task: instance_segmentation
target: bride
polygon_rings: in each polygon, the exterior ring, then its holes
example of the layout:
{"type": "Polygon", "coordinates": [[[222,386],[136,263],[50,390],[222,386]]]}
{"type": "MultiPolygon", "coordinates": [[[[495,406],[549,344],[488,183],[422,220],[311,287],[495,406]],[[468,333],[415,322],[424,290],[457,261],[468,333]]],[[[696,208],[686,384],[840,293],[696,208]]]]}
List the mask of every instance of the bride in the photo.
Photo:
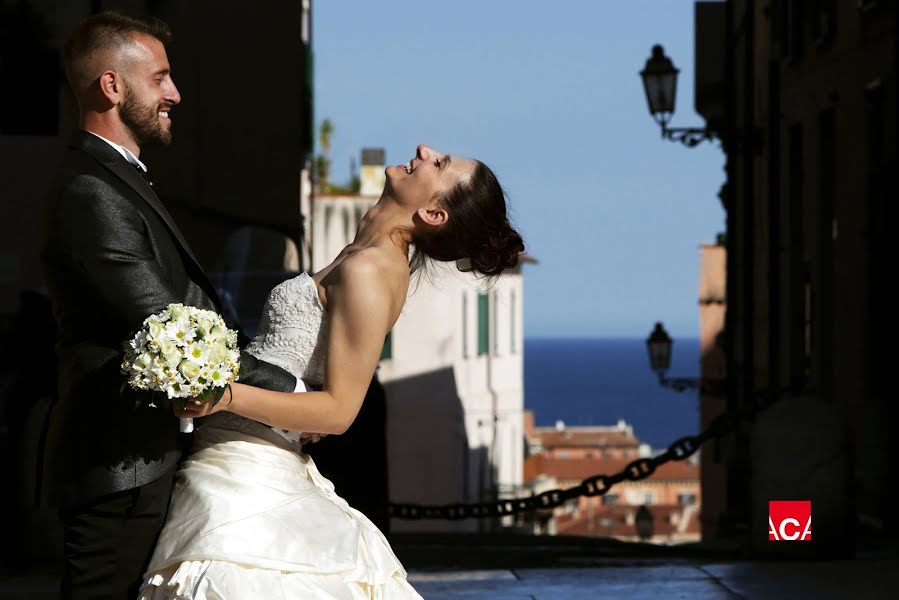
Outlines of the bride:
{"type": "Polygon", "coordinates": [[[384,536],[369,520],[339,497],[289,432],[344,433],[355,419],[379,359],[383,341],[402,311],[411,273],[429,260],[450,261],[467,259],[471,270],[491,277],[516,264],[524,242],[509,223],[503,191],[493,173],[479,161],[440,153],[421,144],[408,164],[388,167],[383,195],[361,220],[354,240],[331,264],[313,276],[303,274],[276,287],[267,300],[258,335],[247,349],[252,355],[283,367],[318,390],[293,395],[235,383],[217,406],[204,405],[179,412],[180,417],[205,417],[194,438],[193,450],[178,472],[165,526],[159,538],[139,595],[141,600],[280,598],[419,598],[384,536]]]}

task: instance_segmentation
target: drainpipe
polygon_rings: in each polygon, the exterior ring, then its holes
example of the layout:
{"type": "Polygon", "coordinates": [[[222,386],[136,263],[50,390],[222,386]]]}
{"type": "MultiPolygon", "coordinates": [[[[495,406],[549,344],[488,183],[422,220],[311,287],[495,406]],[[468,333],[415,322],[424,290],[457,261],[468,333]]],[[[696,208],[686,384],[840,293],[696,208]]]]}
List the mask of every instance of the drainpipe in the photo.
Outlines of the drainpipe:
{"type": "MultiPolygon", "coordinates": [[[[491,487],[496,497],[492,500],[499,499],[497,471],[498,443],[497,439],[498,423],[498,394],[494,388],[493,381],[493,356],[496,349],[497,337],[495,333],[498,323],[497,292],[494,288],[488,295],[488,331],[487,366],[487,390],[491,397],[491,411],[492,427],[491,444],[489,456],[490,468],[489,474],[491,487]]],[[[495,529],[498,522],[494,519],[490,519],[490,530],[495,529]]]]}

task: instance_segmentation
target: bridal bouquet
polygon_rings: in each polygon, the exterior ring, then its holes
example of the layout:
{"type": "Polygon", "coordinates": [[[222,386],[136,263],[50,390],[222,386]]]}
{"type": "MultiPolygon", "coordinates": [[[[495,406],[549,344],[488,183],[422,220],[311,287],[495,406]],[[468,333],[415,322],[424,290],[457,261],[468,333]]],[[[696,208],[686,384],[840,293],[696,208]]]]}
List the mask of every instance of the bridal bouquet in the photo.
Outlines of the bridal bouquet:
{"type": "Polygon", "coordinates": [[[227,386],[237,380],[240,366],[236,332],[228,328],[221,316],[214,312],[180,304],[170,304],[166,309],[145,319],[142,327],[131,340],[124,343],[125,356],[121,367],[131,387],[138,390],[165,392],[169,399],[181,399],[182,409],[191,398],[196,405],[209,401],[215,404],[220,400],[227,386]]]}

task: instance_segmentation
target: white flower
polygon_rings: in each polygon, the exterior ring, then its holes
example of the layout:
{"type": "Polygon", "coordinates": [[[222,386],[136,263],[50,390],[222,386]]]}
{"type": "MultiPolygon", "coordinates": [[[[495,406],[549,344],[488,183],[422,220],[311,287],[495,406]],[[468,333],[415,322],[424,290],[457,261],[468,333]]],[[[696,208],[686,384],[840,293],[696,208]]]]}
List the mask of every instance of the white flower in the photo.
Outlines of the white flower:
{"type": "Polygon", "coordinates": [[[209,342],[213,342],[221,339],[225,339],[227,335],[225,328],[215,324],[206,337],[209,342]]]}
{"type": "Polygon", "coordinates": [[[142,352],[146,346],[148,341],[148,336],[146,331],[140,330],[129,343],[130,348],[137,352],[142,352]]]}
{"type": "Polygon", "coordinates": [[[208,318],[201,317],[196,319],[196,326],[199,338],[204,339],[209,335],[209,333],[215,325],[215,320],[208,318]]]}
{"type": "Polygon", "coordinates": [[[179,322],[188,322],[191,318],[191,313],[190,308],[185,306],[182,304],[171,304],[169,307],[172,321],[179,322]]]}
{"type": "Polygon", "coordinates": [[[202,364],[207,362],[210,349],[210,345],[205,342],[199,342],[190,345],[186,348],[186,352],[185,354],[187,358],[195,362],[202,364]]]}
{"type": "Polygon", "coordinates": [[[182,321],[171,321],[166,328],[166,334],[169,339],[173,338],[179,345],[183,345],[192,342],[196,336],[197,330],[189,320],[182,321]]]}
{"type": "Polygon", "coordinates": [[[182,358],[182,350],[177,346],[175,342],[170,341],[166,341],[159,344],[158,354],[165,365],[172,369],[176,368],[179,365],[182,358]]]}
{"type": "Polygon", "coordinates": [[[187,381],[194,382],[199,377],[201,366],[197,363],[186,359],[181,361],[178,367],[178,370],[187,381]]]}
{"type": "Polygon", "coordinates": [[[144,374],[153,363],[153,357],[148,353],[144,352],[134,357],[133,361],[129,364],[131,369],[135,374],[144,374]]]}
{"type": "Polygon", "coordinates": [[[211,375],[209,380],[213,387],[223,387],[228,384],[230,380],[224,370],[215,368],[217,369],[212,369],[211,375]]]}
{"type": "Polygon", "coordinates": [[[165,329],[165,324],[161,321],[157,319],[151,319],[146,324],[145,330],[139,333],[139,335],[143,335],[146,339],[151,340],[159,341],[165,329]]]}
{"type": "Polygon", "coordinates": [[[207,356],[208,360],[211,364],[216,365],[226,362],[230,357],[229,347],[221,340],[218,340],[208,345],[208,352],[207,356]]]}

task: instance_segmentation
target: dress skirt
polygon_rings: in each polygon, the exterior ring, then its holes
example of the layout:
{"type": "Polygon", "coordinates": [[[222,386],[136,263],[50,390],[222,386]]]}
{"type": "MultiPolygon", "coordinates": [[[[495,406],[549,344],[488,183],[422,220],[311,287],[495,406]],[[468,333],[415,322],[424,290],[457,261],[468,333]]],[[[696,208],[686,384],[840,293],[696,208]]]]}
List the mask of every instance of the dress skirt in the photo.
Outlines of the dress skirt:
{"type": "Polygon", "coordinates": [[[421,599],[406,579],[406,572],[383,535],[372,522],[335,493],[333,484],[319,473],[311,457],[237,431],[204,426],[195,435],[193,451],[177,473],[167,520],[154,552],[139,595],[140,600],[227,600],[296,598],[301,599],[421,599]]]}

